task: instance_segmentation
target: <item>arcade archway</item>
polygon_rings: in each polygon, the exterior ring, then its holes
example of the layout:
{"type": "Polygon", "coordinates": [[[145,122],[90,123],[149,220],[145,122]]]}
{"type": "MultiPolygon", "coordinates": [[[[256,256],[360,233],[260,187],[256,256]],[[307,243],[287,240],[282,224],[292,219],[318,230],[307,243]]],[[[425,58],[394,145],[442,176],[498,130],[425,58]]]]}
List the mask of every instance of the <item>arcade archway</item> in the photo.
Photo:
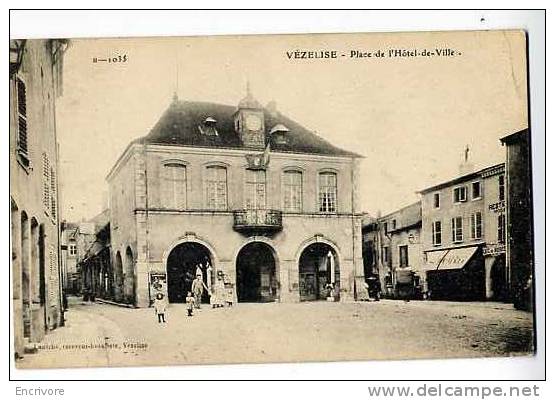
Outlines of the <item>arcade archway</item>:
{"type": "MultiPolygon", "coordinates": [[[[200,243],[194,242],[184,242],[174,247],[169,254],[167,258],[167,281],[168,299],[170,303],[184,303],[186,298],[187,292],[191,290],[192,283],[198,273],[202,273],[202,278],[208,288],[214,277],[214,272],[212,268],[212,256],[209,249],[200,243]]],[[[209,302],[209,294],[205,288],[202,298],[203,303],[209,302]]]]}
{"type": "Polygon", "coordinates": [[[239,302],[270,302],[275,301],[278,297],[278,286],[276,268],[276,258],[273,250],[268,244],[261,242],[251,242],[246,245],[239,251],[236,261],[237,297],[239,302]]]}
{"type": "Polygon", "coordinates": [[[331,295],[337,299],[339,295],[340,273],[339,258],[334,249],[329,245],[325,243],[314,243],[309,245],[303,250],[299,259],[299,283],[300,301],[306,301],[325,300],[331,295]],[[333,286],[333,289],[329,286],[333,286]]]}

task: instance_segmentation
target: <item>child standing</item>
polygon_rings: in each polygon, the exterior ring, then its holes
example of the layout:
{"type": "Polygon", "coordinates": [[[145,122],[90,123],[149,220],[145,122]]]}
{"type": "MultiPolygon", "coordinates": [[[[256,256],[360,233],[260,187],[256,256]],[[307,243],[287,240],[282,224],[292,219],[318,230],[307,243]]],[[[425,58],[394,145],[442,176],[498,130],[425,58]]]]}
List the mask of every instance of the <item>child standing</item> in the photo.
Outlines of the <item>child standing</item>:
{"type": "Polygon", "coordinates": [[[155,314],[157,315],[158,319],[158,323],[166,323],[165,314],[167,306],[167,301],[166,303],[165,297],[162,293],[158,293],[154,301],[155,314]]]}
{"type": "Polygon", "coordinates": [[[193,316],[193,308],[195,304],[195,299],[190,291],[188,291],[187,294],[186,301],[187,315],[189,316],[193,316]]]}

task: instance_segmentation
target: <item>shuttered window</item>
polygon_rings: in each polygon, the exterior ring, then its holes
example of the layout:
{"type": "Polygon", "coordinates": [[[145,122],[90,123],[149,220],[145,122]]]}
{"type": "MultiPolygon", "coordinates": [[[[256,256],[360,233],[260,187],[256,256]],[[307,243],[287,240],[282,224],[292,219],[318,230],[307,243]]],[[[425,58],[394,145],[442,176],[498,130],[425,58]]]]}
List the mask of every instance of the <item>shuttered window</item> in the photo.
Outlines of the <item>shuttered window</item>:
{"type": "Polygon", "coordinates": [[[50,203],[51,217],[56,220],[57,214],[57,195],[56,176],[55,171],[51,166],[50,171],[50,203]]]}
{"type": "Polygon", "coordinates": [[[206,169],[205,189],[206,187],[206,200],[207,208],[213,210],[223,210],[227,209],[227,171],[225,167],[219,166],[208,166],[206,169]]]}
{"type": "Polygon", "coordinates": [[[26,87],[24,82],[19,78],[17,78],[16,83],[17,98],[18,120],[18,135],[17,142],[19,155],[20,154],[27,157],[28,155],[28,144],[27,121],[27,110],[26,87]]]}
{"type": "Polygon", "coordinates": [[[50,162],[47,154],[43,152],[42,157],[42,176],[43,194],[42,199],[44,208],[49,214],[51,210],[51,193],[50,195],[51,187],[51,173],[50,162]]]}
{"type": "Polygon", "coordinates": [[[285,171],[283,176],[284,192],[284,198],[283,202],[284,206],[284,211],[295,212],[302,212],[302,172],[298,171],[285,171]]]}
{"type": "Polygon", "coordinates": [[[165,207],[175,209],[186,209],[187,199],[186,197],[187,193],[187,182],[186,165],[175,163],[169,163],[164,165],[163,172],[163,177],[162,188],[164,203],[165,207]]]}
{"type": "Polygon", "coordinates": [[[336,203],[337,199],[337,175],[332,172],[324,172],[319,174],[319,212],[336,212],[337,207],[336,203]]]}

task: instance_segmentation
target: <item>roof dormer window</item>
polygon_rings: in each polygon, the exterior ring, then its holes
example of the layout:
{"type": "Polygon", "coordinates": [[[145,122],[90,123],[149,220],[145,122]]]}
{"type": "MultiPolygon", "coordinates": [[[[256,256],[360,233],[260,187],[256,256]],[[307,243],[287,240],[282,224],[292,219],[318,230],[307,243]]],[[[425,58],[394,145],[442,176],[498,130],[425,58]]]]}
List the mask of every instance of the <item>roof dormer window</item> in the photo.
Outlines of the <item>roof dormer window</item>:
{"type": "Polygon", "coordinates": [[[216,128],[217,120],[210,116],[203,121],[202,125],[199,125],[199,130],[201,134],[208,136],[219,137],[218,132],[216,128]]]}
{"type": "Polygon", "coordinates": [[[275,144],[286,144],[287,142],[286,134],[290,131],[289,130],[288,128],[282,124],[277,124],[270,130],[270,134],[274,140],[275,144]]]}

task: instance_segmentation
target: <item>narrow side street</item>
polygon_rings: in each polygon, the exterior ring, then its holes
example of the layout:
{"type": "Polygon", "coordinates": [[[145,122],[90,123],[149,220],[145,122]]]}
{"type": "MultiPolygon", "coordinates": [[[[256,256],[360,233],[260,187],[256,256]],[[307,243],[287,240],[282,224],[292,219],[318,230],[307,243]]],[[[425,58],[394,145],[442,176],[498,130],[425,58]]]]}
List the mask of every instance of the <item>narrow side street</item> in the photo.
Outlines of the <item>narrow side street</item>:
{"type": "Polygon", "coordinates": [[[28,354],[16,364],[21,368],[117,366],[197,364],[312,361],[471,357],[490,357],[510,355],[528,355],[532,348],[533,321],[531,313],[514,310],[511,305],[499,303],[411,302],[384,300],[377,302],[351,303],[310,302],[294,304],[240,304],[230,308],[211,309],[207,304],[192,317],[188,318],[183,304],[172,304],[169,308],[167,325],[157,324],[153,309],[133,309],[98,303],[84,303],[72,297],[66,317],[66,326],[49,333],[36,354],[28,354]]]}

